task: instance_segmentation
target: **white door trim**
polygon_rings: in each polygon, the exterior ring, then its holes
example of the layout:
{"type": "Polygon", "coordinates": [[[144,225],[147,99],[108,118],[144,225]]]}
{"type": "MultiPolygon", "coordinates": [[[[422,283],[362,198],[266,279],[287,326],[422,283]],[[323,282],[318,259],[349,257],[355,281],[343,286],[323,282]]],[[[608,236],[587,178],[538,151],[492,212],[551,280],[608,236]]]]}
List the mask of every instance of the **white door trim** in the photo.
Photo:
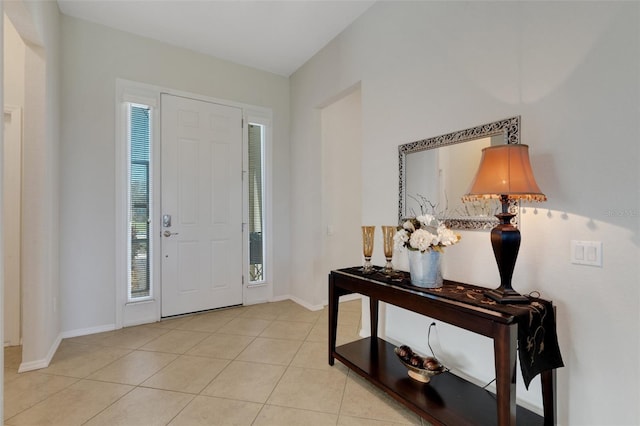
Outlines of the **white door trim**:
{"type": "MultiPolygon", "coordinates": [[[[4,167],[9,159],[5,157],[7,153],[6,144],[10,142],[17,142],[17,152],[13,151],[12,155],[17,156],[17,164],[13,163],[12,167],[17,169],[13,178],[17,180],[17,193],[3,192],[3,197],[13,196],[15,201],[11,205],[15,207],[12,214],[3,210],[4,225],[7,219],[17,221],[17,227],[4,228],[5,237],[2,242],[11,241],[10,249],[1,251],[5,259],[7,255],[14,256],[13,262],[4,263],[4,277],[10,274],[15,281],[12,283],[4,279],[3,295],[2,295],[4,315],[3,319],[4,335],[4,345],[11,346],[20,345],[22,340],[22,322],[21,318],[22,306],[21,250],[22,232],[22,182],[23,178],[22,163],[22,135],[23,131],[22,108],[18,106],[4,105],[3,114],[11,116],[11,130],[12,134],[9,139],[2,141],[5,145],[2,158],[4,163],[3,168],[3,175],[6,171],[4,167]],[[8,314],[10,321],[6,321],[8,314]]],[[[3,186],[8,184],[2,177],[3,186]]],[[[5,136],[8,128],[3,128],[5,136]]]]}
{"type": "MultiPolygon", "coordinates": [[[[126,113],[123,106],[125,102],[135,102],[156,107],[152,138],[153,166],[155,176],[159,176],[160,133],[160,94],[165,93],[171,95],[185,97],[212,103],[241,108],[245,118],[243,132],[243,153],[248,151],[248,143],[246,132],[247,117],[264,120],[269,124],[265,150],[265,232],[272,235],[272,156],[271,127],[273,112],[268,108],[216,98],[204,95],[122,79],[116,79],[116,130],[115,153],[116,158],[115,193],[116,224],[115,235],[115,266],[116,276],[114,287],[116,298],[115,311],[115,328],[159,321],[161,316],[160,307],[160,252],[159,241],[152,246],[154,268],[152,278],[152,285],[156,290],[153,298],[142,302],[127,303],[126,283],[128,279],[127,274],[127,186],[126,113]]],[[[272,300],[273,290],[272,276],[273,264],[273,238],[267,238],[267,250],[269,254],[265,268],[267,273],[265,286],[248,287],[246,278],[243,287],[243,299],[245,304],[257,303],[272,300]]],[[[151,220],[155,222],[155,229],[160,229],[160,202],[154,202],[151,220]]],[[[160,185],[156,181],[153,192],[156,201],[160,199],[160,185]]],[[[249,208],[245,199],[244,210],[249,208]]],[[[246,259],[248,250],[242,254],[246,259]]]]}
{"type": "MultiPolygon", "coordinates": [[[[272,121],[271,114],[261,114],[255,111],[249,111],[244,115],[245,129],[243,135],[243,143],[247,147],[244,151],[243,173],[248,177],[248,124],[253,123],[265,126],[263,159],[266,166],[264,170],[264,215],[263,219],[266,244],[264,256],[264,282],[257,284],[249,284],[249,276],[245,276],[245,288],[243,299],[245,305],[273,301],[273,268],[273,245],[271,211],[272,212],[271,198],[272,184],[272,121]]],[[[244,199],[248,202],[248,182],[245,178],[243,183],[244,199]]],[[[249,256],[245,254],[243,269],[246,273],[249,269],[249,256]]],[[[248,238],[244,240],[244,252],[249,254],[248,238]]],[[[243,223],[248,223],[248,206],[246,207],[243,223]]]]}

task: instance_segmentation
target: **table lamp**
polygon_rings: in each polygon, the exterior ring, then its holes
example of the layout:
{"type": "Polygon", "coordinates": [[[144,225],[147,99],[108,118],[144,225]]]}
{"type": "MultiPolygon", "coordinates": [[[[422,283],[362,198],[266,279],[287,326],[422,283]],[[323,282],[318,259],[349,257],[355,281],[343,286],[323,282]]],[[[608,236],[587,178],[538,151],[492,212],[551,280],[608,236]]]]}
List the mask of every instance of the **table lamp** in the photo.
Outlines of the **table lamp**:
{"type": "Polygon", "coordinates": [[[528,303],[528,298],[520,294],[513,289],[511,284],[512,276],[518,253],[521,239],[520,230],[510,223],[515,214],[509,211],[509,201],[523,199],[529,201],[546,201],[546,197],[540,190],[535,180],[529,159],[528,146],[521,144],[506,144],[484,148],[478,170],[467,194],[462,197],[463,202],[491,198],[499,199],[502,205],[502,213],[495,215],[501,222],[491,230],[491,241],[500,274],[501,282],[500,287],[485,292],[486,296],[499,303],[528,303]]]}

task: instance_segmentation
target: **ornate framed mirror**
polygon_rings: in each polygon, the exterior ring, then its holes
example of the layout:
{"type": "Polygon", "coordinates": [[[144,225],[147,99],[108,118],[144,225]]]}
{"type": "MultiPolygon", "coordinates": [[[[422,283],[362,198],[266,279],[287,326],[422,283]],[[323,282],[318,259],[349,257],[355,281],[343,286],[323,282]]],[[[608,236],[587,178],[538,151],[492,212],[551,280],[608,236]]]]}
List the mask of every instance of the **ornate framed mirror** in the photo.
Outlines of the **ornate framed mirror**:
{"type": "MultiPolygon", "coordinates": [[[[428,213],[434,214],[452,229],[491,229],[499,222],[494,216],[500,209],[498,200],[485,200],[463,204],[461,199],[471,182],[478,168],[482,148],[499,144],[520,144],[520,116],[513,117],[434,137],[399,145],[399,194],[398,217],[400,224],[405,218],[418,216],[426,207],[428,213]]],[[[517,203],[511,207],[517,211],[517,203]]]]}

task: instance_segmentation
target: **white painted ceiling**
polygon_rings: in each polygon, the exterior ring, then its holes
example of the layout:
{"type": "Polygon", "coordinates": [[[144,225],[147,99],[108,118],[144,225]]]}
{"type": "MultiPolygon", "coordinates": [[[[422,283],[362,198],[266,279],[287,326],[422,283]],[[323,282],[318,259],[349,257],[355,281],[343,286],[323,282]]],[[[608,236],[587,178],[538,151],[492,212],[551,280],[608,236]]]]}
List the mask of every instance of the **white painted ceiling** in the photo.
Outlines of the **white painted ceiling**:
{"type": "Polygon", "coordinates": [[[375,2],[371,0],[323,0],[319,1],[305,0],[274,1],[222,0],[58,0],[60,10],[64,14],[192,50],[226,60],[282,75],[289,76],[370,7],[375,2]]]}

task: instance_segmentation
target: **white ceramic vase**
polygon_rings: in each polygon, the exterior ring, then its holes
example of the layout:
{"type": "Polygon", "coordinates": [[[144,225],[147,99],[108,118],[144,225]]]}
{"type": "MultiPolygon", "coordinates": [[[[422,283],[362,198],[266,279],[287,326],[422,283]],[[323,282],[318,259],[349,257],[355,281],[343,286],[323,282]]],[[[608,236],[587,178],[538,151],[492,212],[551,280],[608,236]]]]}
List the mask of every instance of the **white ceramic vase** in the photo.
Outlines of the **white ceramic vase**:
{"type": "Polygon", "coordinates": [[[408,250],[409,260],[410,276],[412,285],[425,288],[437,288],[443,286],[443,280],[441,272],[441,252],[433,250],[424,252],[422,252],[415,250],[408,250]]]}

